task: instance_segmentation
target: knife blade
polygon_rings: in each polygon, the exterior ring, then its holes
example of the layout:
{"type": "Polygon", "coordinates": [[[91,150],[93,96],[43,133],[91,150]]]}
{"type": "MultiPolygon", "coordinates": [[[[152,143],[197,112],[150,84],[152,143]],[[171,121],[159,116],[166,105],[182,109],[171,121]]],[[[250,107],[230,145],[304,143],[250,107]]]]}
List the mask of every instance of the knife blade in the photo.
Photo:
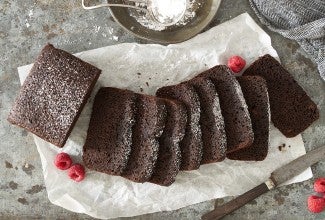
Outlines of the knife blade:
{"type": "Polygon", "coordinates": [[[325,145],[313,150],[281,167],[272,172],[269,179],[265,182],[261,184],[231,201],[221,206],[215,208],[213,211],[209,212],[202,216],[202,220],[211,220],[220,219],[241,207],[277,186],[283,183],[301,173],[306,169],[312,165],[325,158],[325,145]]]}

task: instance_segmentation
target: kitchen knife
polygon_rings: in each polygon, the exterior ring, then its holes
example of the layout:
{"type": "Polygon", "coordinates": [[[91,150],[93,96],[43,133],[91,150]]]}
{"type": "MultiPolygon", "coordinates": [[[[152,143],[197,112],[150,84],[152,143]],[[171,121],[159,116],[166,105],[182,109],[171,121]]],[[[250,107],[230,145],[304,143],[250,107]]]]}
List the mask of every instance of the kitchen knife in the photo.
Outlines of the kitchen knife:
{"type": "Polygon", "coordinates": [[[312,165],[325,158],[325,145],[313,150],[304,155],[281,167],[272,172],[270,178],[266,182],[261,184],[231,201],[221,206],[217,207],[212,211],[202,216],[202,220],[211,220],[220,219],[232,212],[243,206],[254,199],[270,190],[279,185],[301,173],[306,169],[312,165]]]}

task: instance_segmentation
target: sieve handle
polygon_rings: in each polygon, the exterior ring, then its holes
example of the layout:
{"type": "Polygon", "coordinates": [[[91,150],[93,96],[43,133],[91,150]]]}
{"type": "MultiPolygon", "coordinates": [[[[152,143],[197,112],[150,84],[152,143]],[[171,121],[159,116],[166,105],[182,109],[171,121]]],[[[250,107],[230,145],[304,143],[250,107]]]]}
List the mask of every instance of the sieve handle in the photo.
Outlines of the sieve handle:
{"type": "MultiPolygon", "coordinates": [[[[87,10],[90,10],[105,7],[117,7],[132,8],[140,10],[146,10],[146,8],[139,6],[132,5],[128,4],[118,4],[108,3],[98,4],[100,5],[86,6],[85,4],[85,0],[82,0],[82,7],[87,10]]],[[[136,2],[141,3],[145,3],[145,1],[139,0],[129,0],[129,2],[133,2],[134,3],[136,2]]]]}

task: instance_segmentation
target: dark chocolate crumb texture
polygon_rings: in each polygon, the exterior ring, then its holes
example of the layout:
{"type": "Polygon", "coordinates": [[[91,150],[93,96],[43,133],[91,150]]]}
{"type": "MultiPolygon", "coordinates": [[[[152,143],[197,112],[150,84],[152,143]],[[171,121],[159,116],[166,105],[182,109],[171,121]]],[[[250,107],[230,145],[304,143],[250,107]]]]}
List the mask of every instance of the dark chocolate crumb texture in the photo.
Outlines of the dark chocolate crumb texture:
{"type": "Polygon", "coordinates": [[[208,78],[198,77],[185,82],[185,83],[193,86],[198,95],[201,109],[200,120],[200,124],[202,132],[203,154],[201,164],[205,164],[209,163],[218,162],[224,160],[226,156],[227,145],[226,142],[226,137],[224,125],[224,121],[222,116],[220,107],[219,98],[214,85],[208,78]]]}
{"type": "Polygon", "coordinates": [[[157,98],[153,96],[137,94],[136,108],[137,108],[135,119],[135,124],[133,128],[131,152],[127,165],[125,169],[122,174],[122,176],[133,181],[142,183],[148,181],[151,177],[158,157],[159,145],[158,139],[162,135],[165,124],[166,112],[166,108],[164,103],[157,98]]]}
{"type": "Polygon", "coordinates": [[[266,80],[269,94],[271,111],[271,119],[275,126],[287,137],[293,137],[304,131],[307,128],[316,120],[319,118],[319,111],[316,104],[311,99],[288,71],[282,67],[282,66],[276,59],[269,55],[262,56],[250,66],[248,68],[243,75],[255,75],[263,77],[266,80]]]}
{"type": "Polygon", "coordinates": [[[132,128],[135,122],[135,107],[136,95],[131,91],[107,87],[105,88],[101,88],[96,95],[89,125],[85,144],[83,148],[83,160],[86,167],[98,171],[113,175],[121,175],[125,169],[128,162],[131,151],[132,139],[132,128]]]}
{"type": "Polygon", "coordinates": [[[17,125],[33,133],[43,139],[59,147],[63,147],[91,92],[101,72],[99,69],[62,50],[54,48],[51,44],[47,44],[42,50],[35,62],[28,76],[22,86],[8,117],[8,121],[13,124],[17,125]]]}
{"type": "Polygon", "coordinates": [[[200,119],[200,107],[199,98],[197,94],[192,86],[181,83],[177,85],[163,87],[158,89],[156,94],[159,97],[170,99],[174,99],[178,101],[183,103],[186,108],[187,112],[187,123],[185,135],[183,139],[180,144],[182,157],[181,170],[192,170],[199,169],[200,164],[202,159],[202,137],[200,125],[199,123],[200,119]]]}
{"type": "Polygon", "coordinates": [[[219,96],[221,111],[224,118],[225,127],[227,139],[227,154],[249,146],[253,143],[253,133],[251,121],[246,103],[239,84],[235,77],[227,66],[222,65],[218,65],[198,75],[197,77],[207,78],[211,80],[213,83],[219,96]]]}
{"type": "Polygon", "coordinates": [[[171,185],[175,180],[175,178],[178,173],[180,169],[181,159],[181,152],[179,144],[185,135],[185,131],[187,119],[186,109],[183,104],[175,100],[165,99],[159,99],[165,103],[167,113],[166,118],[165,127],[162,135],[159,139],[159,149],[157,162],[152,176],[150,182],[165,186],[171,185]]]}
{"type": "Polygon", "coordinates": [[[256,76],[241,76],[243,77],[236,77],[240,84],[245,99],[247,104],[251,119],[254,135],[254,142],[249,146],[243,149],[227,154],[228,158],[233,160],[254,161],[261,161],[265,159],[268,153],[269,137],[270,115],[270,110],[269,99],[267,90],[266,81],[262,77],[256,76]]]}

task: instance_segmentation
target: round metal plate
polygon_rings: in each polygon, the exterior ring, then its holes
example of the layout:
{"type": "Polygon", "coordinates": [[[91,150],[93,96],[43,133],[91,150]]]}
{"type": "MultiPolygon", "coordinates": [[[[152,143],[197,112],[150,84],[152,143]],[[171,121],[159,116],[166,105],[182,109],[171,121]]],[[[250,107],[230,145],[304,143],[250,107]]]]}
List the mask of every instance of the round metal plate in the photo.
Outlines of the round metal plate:
{"type": "MultiPolygon", "coordinates": [[[[199,33],[211,22],[215,15],[219,7],[221,0],[196,0],[196,3],[201,7],[197,7],[195,11],[196,16],[190,20],[184,26],[176,25],[170,26],[164,30],[160,31],[150,29],[144,26],[140,23],[132,16],[130,14],[130,9],[117,7],[113,7],[109,8],[110,11],[113,17],[124,29],[140,38],[152,41],[163,44],[179,43],[189,39],[193,37],[199,33]]],[[[111,3],[123,3],[123,0],[116,0],[111,3]]]]}

